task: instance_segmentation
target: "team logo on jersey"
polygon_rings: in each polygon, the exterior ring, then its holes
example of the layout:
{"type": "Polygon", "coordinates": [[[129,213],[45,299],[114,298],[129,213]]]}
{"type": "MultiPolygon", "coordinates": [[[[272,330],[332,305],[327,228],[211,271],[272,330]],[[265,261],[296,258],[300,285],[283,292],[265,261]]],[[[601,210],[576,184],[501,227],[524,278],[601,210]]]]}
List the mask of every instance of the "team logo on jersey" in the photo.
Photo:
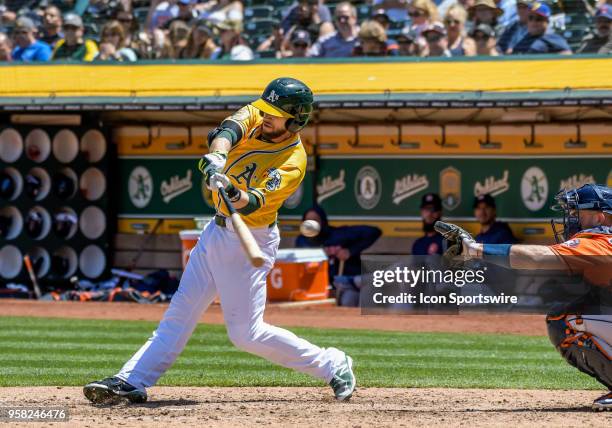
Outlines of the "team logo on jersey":
{"type": "Polygon", "coordinates": [[[442,201],[443,207],[448,210],[453,210],[457,208],[461,201],[461,175],[460,171],[453,167],[447,167],[440,172],[440,187],[439,191],[442,201]]]}
{"type": "Polygon", "coordinates": [[[279,189],[281,185],[282,177],[279,171],[275,168],[269,168],[267,174],[266,189],[271,192],[279,189]]]}
{"type": "Polygon", "coordinates": [[[585,184],[594,183],[596,182],[593,175],[587,175],[582,173],[580,174],[576,174],[560,181],[559,190],[568,190],[578,188],[585,184]]]}
{"type": "Polygon", "coordinates": [[[566,247],[572,248],[576,247],[580,244],[580,240],[578,239],[572,239],[560,244],[566,247]]]}
{"type": "Polygon", "coordinates": [[[137,208],[143,208],[147,206],[152,199],[153,191],[153,179],[148,169],[141,166],[136,166],[130,174],[128,184],[128,194],[133,205],[137,208]]]}
{"type": "Polygon", "coordinates": [[[303,188],[303,184],[300,184],[296,190],[287,198],[283,204],[284,207],[288,209],[293,209],[299,206],[302,200],[304,191],[303,188]]]}
{"type": "Polygon", "coordinates": [[[549,189],[547,177],[543,171],[538,166],[533,166],[526,170],[522,177],[521,184],[521,193],[522,199],[526,207],[531,211],[539,211],[546,203],[549,189]]]}
{"type": "Polygon", "coordinates": [[[265,98],[272,103],[276,102],[279,98],[279,97],[275,92],[275,90],[272,90],[268,96],[265,98]]]}
{"type": "Polygon", "coordinates": [[[499,195],[505,192],[510,189],[509,178],[509,170],[504,170],[502,177],[498,179],[494,176],[490,176],[485,178],[484,183],[477,181],[474,187],[474,196],[477,197],[483,195],[488,194],[494,197],[499,195]]]}
{"type": "Polygon", "coordinates": [[[409,174],[395,181],[394,190],[392,196],[393,203],[398,205],[405,199],[425,189],[430,185],[426,175],[421,175],[414,173],[416,174],[409,174]]]}
{"type": "Polygon", "coordinates": [[[243,178],[247,188],[251,188],[251,182],[254,173],[257,167],[257,164],[253,162],[245,167],[243,171],[236,175],[231,175],[231,177],[235,179],[238,184],[243,184],[243,178]]]}
{"type": "Polygon", "coordinates": [[[363,208],[368,210],[374,208],[380,200],[382,191],[382,184],[380,176],[376,169],[370,166],[364,166],[358,172],[355,181],[355,194],[358,204],[363,208]]]}
{"type": "Polygon", "coordinates": [[[171,200],[180,195],[188,191],[193,187],[192,178],[192,171],[187,169],[185,177],[182,178],[177,175],[171,177],[169,181],[162,181],[160,189],[161,194],[164,202],[168,204],[171,200]]]}

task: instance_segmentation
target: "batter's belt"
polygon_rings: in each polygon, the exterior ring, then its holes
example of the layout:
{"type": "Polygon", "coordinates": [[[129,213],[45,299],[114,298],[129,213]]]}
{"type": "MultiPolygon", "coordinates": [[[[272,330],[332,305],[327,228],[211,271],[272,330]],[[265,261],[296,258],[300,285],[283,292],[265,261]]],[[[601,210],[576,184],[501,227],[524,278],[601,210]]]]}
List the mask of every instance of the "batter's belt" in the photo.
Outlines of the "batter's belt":
{"type": "MultiPolygon", "coordinates": [[[[223,216],[219,215],[215,215],[214,220],[216,225],[225,228],[227,227],[227,218],[223,216]]],[[[277,225],[277,220],[274,221],[268,225],[268,228],[272,228],[277,225]]]]}

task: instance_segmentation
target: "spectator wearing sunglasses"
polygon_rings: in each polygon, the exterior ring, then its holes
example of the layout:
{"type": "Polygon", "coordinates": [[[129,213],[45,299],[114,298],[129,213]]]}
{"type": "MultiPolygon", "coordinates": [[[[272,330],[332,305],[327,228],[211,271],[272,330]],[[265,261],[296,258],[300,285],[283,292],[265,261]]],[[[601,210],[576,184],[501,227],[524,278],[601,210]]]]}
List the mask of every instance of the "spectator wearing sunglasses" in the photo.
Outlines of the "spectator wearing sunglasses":
{"type": "Polygon", "coordinates": [[[408,15],[411,21],[411,29],[418,35],[419,35],[434,22],[439,21],[439,14],[436,6],[431,0],[415,0],[408,6],[408,15]]]}
{"type": "Polygon", "coordinates": [[[582,41],[581,46],[578,48],[577,53],[601,53],[602,48],[611,40],[611,33],[610,29],[612,21],[612,6],[606,4],[599,7],[594,18],[594,28],[592,34],[587,35],[582,41]]]}
{"type": "Polygon", "coordinates": [[[309,51],[311,44],[311,38],[309,32],[302,29],[297,29],[291,34],[291,38],[288,45],[288,49],[282,53],[284,57],[299,58],[305,58],[311,56],[309,51]]]}
{"type": "Polygon", "coordinates": [[[465,23],[467,19],[467,12],[461,5],[455,4],[449,8],[444,19],[444,22],[447,33],[448,41],[448,48],[452,56],[471,56],[475,55],[476,48],[473,40],[466,35],[465,27],[465,23]]]}
{"type": "Polygon", "coordinates": [[[534,2],[529,13],[528,20],[528,34],[517,44],[513,50],[513,54],[545,54],[549,53],[566,54],[572,54],[571,49],[564,38],[552,32],[547,32],[551,14],[551,10],[547,4],[538,2],[534,2]]]}
{"type": "Polygon", "coordinates": [[[415,33],[410,29],[410,26],[405,26],[397,37],[398,49],[398,56],[420,56],[421,49],[421,45],[417,42],[417,37],[415,33]]]}
{"type": "Polygon", "coordinates": [[[479,24],[472,32],[470,35],[474,41],[476,46],[476,56],[500,56],[496,46],[497,43],[494,29],[490,26],[486,24],[479,24]]]}
{"type": "Polygon", "coordinates": [[[498,40],[498,50],[505,54],[511,54],[514,47],[527,33],[527,27],[529,14],[533,0],[517,0],[517,19],[510,24],[502,33],[498,40]]]}
{"type": "Polygon", "coordinates": [[[16,21],[13,33],[15,46],[12,52],[12,60],[17,61],[29,62],[36,61],[48,61],[51,56],[51,49],[49,45],[36,39],[36,34],[37,30],[35,24],[30,18],[24,17],[20,17],[16,21]]]}
{"type": "Polygon", "coordinates": [[[421,56],[432,57],[450,57],[452,56],[448,48],[448,40],[446,30],[443,24],[439,22],[434,22],[422,31],[422,36],[426,43],[427,47],[423,52],[421,56]]]}
{"type": "Polygon", "coordinates": [[[334,18],[336,31],[320,38],[319,41],[312,46],[312,56],[321,57],[351,57],[358,40],[359,27],[357,25],[357,13],[355,7],[348,2],[344,2],[337,5],[334,14],[334,18]]]}

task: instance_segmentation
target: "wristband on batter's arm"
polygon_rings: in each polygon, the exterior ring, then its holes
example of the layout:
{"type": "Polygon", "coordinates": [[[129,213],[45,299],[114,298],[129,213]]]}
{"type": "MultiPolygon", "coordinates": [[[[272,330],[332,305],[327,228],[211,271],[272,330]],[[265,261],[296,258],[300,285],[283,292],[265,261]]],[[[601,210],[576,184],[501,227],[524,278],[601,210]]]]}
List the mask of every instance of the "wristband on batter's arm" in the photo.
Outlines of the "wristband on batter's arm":
{"type": "Polygon", "coordinates": [[[483,244],[483,253],[482,251],[484,261],[489,261],[497,265],[507,268],[511,268],[510,259],[511,244],[483,244]]]}

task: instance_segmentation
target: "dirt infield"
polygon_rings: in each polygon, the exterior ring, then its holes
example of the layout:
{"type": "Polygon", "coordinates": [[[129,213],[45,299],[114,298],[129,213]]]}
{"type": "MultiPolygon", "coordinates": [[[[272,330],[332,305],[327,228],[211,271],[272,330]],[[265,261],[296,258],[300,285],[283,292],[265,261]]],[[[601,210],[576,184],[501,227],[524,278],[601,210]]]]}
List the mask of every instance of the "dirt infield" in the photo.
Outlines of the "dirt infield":
{"type": "MultiPolygon", "coordinates": [[[[329,328],[349,328],[394,331],[423,332],[490,333],[500,333],[526,335],[547,335],[543,316],[533,315],[452,315],[376,316],[372,315],[362,316],[359,308],[341,308],[332,306],[282,307],[271,304],[266,307],[265,320],[272,324],[282,326],[295,326],[329,328]]],[[[7,316],[56,317],[63,318],[131,320],[159,321],[168,306],[164,304],[146,305],[131,303],[109,302],[53,302],[5,299],[0,301],[0,314],[7,316]]],[[[224,323],[220,305],[212,305],[202,318],[201,322],[216,324],[224,323]]]]}
{"type": "MultiPolygon", "coordinates": [[[[0,388],[0,407],[14,403],[21,406],[66,406],[70,413],[70,423],[52,426],[91,427],[103,424],[110,426],[208,426],[212,427],[283,426],[314,427],[332,425],[336,427],[427,426],[607,426],[612,426],[612,411],[605,414],[591,412],[590,403],[601,391],[550,391],[516,390],[367,388],[358,389],[350,403],[335,403],[330,388],[213,388],[157,387],[149,389],[150,402],[142,405],[92,406],[82,395],[81,388],[67,387],[0,388]]],[[[266,320],[276,325],[345,328],[357,328],[404,331],[545,335],[543,316],[500,316],[496,315],[460,316],[361,316],[359,310],[330,307],[285,308],[271,305],[266,310],[266,320]]],[[[166,305],[140,305],[128,303],[11,301],[0,300],[0,313],[4,316],[28,316],[74,318],[142,320],[157,321],[162,317],[166,305]]],[[[208,323],[223,323],[220,307],[213,305],[200,321],[208,323]]]]}
{"type": "Polygon", "coordinates": [[[433,426],[567,426],[611,426],[612,413],[593,413],[587,405],[597,396],[597,392],[569,391],[420,389],[391,389],[369,388],[358,390],[349,403],[337,403],[331,397],[331,390],[324,388],[190,388],[162,387],[150,389],[150,402],[140,405],[92,406],[82,396],[80,388],[66,387],[39,387],[35,388],[0,388],[0,401],[5,405],[12,403],[22,406],[41,406],[66,407],[70,416],[69,423],[52,425],[77,427],[110,426],[205,426],[210,427],[293,426],[308,427],[433,426]]]}

